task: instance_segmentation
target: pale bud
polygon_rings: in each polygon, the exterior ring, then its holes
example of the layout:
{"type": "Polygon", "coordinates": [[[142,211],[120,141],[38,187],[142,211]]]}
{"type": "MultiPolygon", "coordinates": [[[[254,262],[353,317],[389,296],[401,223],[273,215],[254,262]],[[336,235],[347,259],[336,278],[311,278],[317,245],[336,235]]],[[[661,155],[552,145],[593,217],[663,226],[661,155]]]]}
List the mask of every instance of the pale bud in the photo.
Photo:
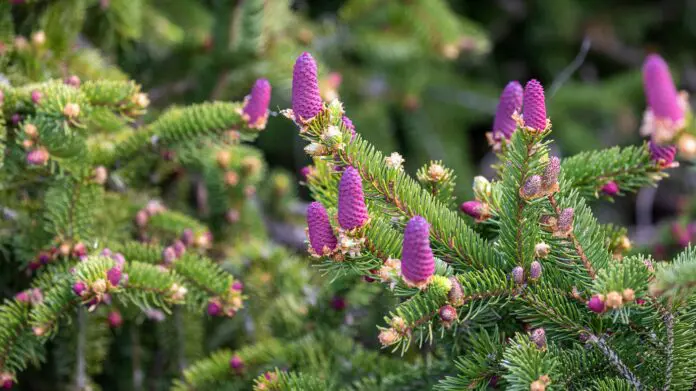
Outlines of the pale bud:
{"type": "Polygon", "coordinates": [[[391,156],[385,157],[385,162],[387,166],[388,167],[396,169],[402,169],[402,165],[404,161],[403,157],[398,153],[396,151],[389,155],[391,156]]]}
{"type": "Polygon", "coordinates": [[[541,242],[535,245],[535,256],[542,259],[546,258],[550,252],[550,246],[544,242],[541,242]]]}
{"type": "Polygon", "coordinates": [[[148,96],[144,93],[137,93],[133,98],[133,103],[140,108],[144,109],[148,107],[150,103],[150,100],[148,96]]]}
{"type": "Polygon", "coordinates": [[[108,173],[107,169],[103,166],[99,166],[95,168],[94,173],[94,181],[98,184],[102,185],[107,182],[108,177],[108,173]]]}
{"type": "Polygon", "coordinates": [[[32,34],[31,38],[32,42],[35,46],[39,47],[44,45],[46,41],[46,35],[44,31],[37,31],[32,34]]]}
{"type": "Polygon", "coordinates": [[[94,281],[91,286],[92,291],[97,294],[102,294],[106,292],[107,288],[107,284],[105,280],[103,279],[99,279],[95,281],[94,281]]]}
{"type": "Polygon", "coordinates": [[[445,176],[446,173],[444,168],[442,165],[435,163],[431,163],[428,169],[428,177],[430,181],[437,182],[441,181],[445,176]]]}
{"type": "Polygon", "coordinates": [[[473,189],[477,199],[485,199],[489,197],[492,191],[492,187],[490,181],[486,178],[482,176],[475,176],[473,183],[473,189]]]}
{"type": "Polygon", "coordinates": [[[395,343],[399,340],[400,336],[394,329],[390,328],[389,329],[385,329],[380,332],[378,337],[381,344],[386,347],[391,345],[395,343]]]}
{"type": "Polygon", "coordinates": [[[677,144],[679,152],[684,158],[688,159],[692,159],[696,158],[696,137],[685,133],[679,139],[677,144]]]}
{"type": "Polygon", "coordinates": [[[327,149],[324,145],[316,143],[311,143],[305,147],[304,150],[308,155],[313,156],[323,156],[329,153],[327,149]]]}
{"type": "Polygon", "coordinates": [[[64,108],[63,110],[63,114],[67,117],[69,118],[73,118],[79,116],[80,112],[80,107],[78,104],[74,103],[67,103],[64,108]]]}
{"type": "Polygon", "coordinates": [[[342,134],[339,128],[335,126],[331,125],[330,125],[322,135],[322,139],[326,142],[336,142],[340,141],[342,134]]]}
{"type": "Polygon", "coordinates": [[[622,295],[618,292],[614,291],[607,293],[605,301],[605,303],[608,307],[616,309],[616,308],[620,308],[623,304],[623,299],[622,295]]]}
{"type": "Polygon", "coordinates": [[[28,123],[29,124],[25,124],[24,129],[25,134],[30,137],[33,138],[37,136],[38,134],[38,130],[36,126],[34,124],[28,123]]]}

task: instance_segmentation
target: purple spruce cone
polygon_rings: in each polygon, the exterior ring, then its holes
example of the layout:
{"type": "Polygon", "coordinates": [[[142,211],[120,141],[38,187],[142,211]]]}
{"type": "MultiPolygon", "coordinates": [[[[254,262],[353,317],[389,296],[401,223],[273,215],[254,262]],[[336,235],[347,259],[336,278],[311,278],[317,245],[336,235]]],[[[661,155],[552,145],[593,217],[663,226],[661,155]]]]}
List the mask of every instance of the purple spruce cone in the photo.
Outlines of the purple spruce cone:
{"type": "Polygon", "coordinates": [[[530,271],[529,276],[530,274],[530,279],[535,280],[539,279],[541,277],[542,273],[542,266],[540,262],[538,261],[533,261],[530,266],[530,271]]]}
{"type": "Polygon", "coordinates": [[[539,349],[544,349],[546,346],[546,338],[545,329],[543,328],[538,328],[534,330],[533,330],[530,337],[531,341],[535,343],[539,349]]]}
{"type": "Polygon", "coordinates": [[[649,144],[649,149],[652,160],[664,166],[668,166],[672,164],[674,160],[677,150],[676,145],[660,145],[650,139],[649,144]]]}
{"type": "Polygon", "coordinates": [[[541,190],[542,180],[541,176],[537,175],[533,175],[526,180],[521,190],[522,196],[526,198],[532,198],[538,195],[541,190]]]}
{"type": "Polygon", "coordinates": [[[351,119],[344,115],[342,118],[342,122],[344,126],[345,127],[351,131],[351,136],[352,134],[351,141],[355,138],[356,133],[354,124],[353,124],[351,119]]]}
{"type": "Polygon", "coordinates": [[[476,219],[482,219],[485,213],[485,208],[484,204],[476,200],[466,201],[460,205],[460,210],[464,213],[476,219]]]}
{"type": "Polygon", "coordinates": [[[643,66],[643,77],[644,87],[647,103],[656,118],[667,119],[676,122],[684,119],[684,111],[679,103],[679,96],[671,75],[667,64],[662,57],[656,54],[652,54],[646,57],[643,66]]]}
{"type": "Polygon", "coordinates": [[[292,90],[292,108],[298,122],[302,123],[315,117],[322,109],[322,103],[317,76],[317,65],[310,53],[304,52],[296,60],[293,71],[292,90]]]}
{"type": "Polygon", "coordinates": [[[229,364],[232,369],[237,370],[238,370],[244,367],[243,361],[239,356],[235,355],[230,359],[230,360],[229,364]]]}
{"type": "Polygon", "coordinates": [[[267,79],[257,79],[252,89],[250,95],[246,101],[242,113],[248,117],[248,123],[250,127],[264,127],[266,122],[269,103],[270,103],[271,93],[271,85],[267,79]]]}
{"type": "Polygon", "coordinates": [[[338,220],[341,227],[348,230],[363,226],[367,221],[369,217],[367,208],[365,202],[360,174],[354,167],[348,167],[343,174],[339,184],[338,207],[338,220]]]}
{"type": "Polygon", "coordinates": [[[544,91],[542,85],[537,80],[533,79],[525,85],[523,100],[523,117],[525,126],[533,129],[539,131],[545,130],[547,121],[544,91]]]}
{"type": "Polygon", "coordinates": [[[210,300],[207,307],[207,312],[209,316],[218,316],[222,310],[221,306],[219,302],[215,300],[210,300]]]}
{"type": "Polygon", "coordinates": [[[524,273],[524,269],[520,266],[516,266],[512,271],[512,275],[513,279],[516,284],[523,284],[525,279],[524,273]]]}
{"type": "Polygon", "coordinates": [[[511,117],[515,111],[519,112],[522,106],[523,96],[523,89],[519,82],[515,81],[511,81],[506,86],[501,94],[499,102],[497,106],[493,127],[493,133],[495,134],[502,133],[505,138],[509,139],[516,128],[516,121],[511,117]]]}
{"type": "Polygon", "coordinates": [[[596,313],[600,313],[604,312],[605,308],[605,304],[601,298],[597,295],[595,295],[591,297],[592,298],[588,301],[587,305],[590,310],[596,313]]]}
{"type": "Polygon", "coordinates": [[[542,176],[543,187],[548,190],[555,185],[558,181],[561,166],[559,157],[552,156],[549,161],[546,167],[542,176]]]}
{"type": "Polygon", "coordinates": [[[121,269],[117,267],[113,267],[107,271],[107,279],[113,286],[117,286],[120,284],[122,275],[121,269]]]}
{"type": "Polygon", "coordinates": [[[325,246],[330,251],[334,250],[337,244],[337,239],[330,224],[327,212],[321,203],[317,202],[312,202],[307,209],[307,223],[308,227],[310,244],[313,250],[318,254],[323,254],[325,246]]]}
{"type": "Polygon", "coordinates": [[[78,296],[82,296],[82,295],[87,289],[87,287],[85,283],[81,281],[77,281],[73,286],[73,292],[78,296]]]}
{"type": "Polygon", "coordinates": [[[429,224],[422,216],[414,216],[408,223],[404,232],[403,248],[402,252],[401,269],[403,277],[410,282],[418,284],[425,282],[434,274],[435,268],[435,262],[429,240],[429,224]]]}
{"type": "Polygon", "coordinates": [[[618,185],[615,181],[610,181],[601,187],[601,192],[609,196],[613,196],[617,194],[618,194],[619,190],[620,190],[618,185]]]}

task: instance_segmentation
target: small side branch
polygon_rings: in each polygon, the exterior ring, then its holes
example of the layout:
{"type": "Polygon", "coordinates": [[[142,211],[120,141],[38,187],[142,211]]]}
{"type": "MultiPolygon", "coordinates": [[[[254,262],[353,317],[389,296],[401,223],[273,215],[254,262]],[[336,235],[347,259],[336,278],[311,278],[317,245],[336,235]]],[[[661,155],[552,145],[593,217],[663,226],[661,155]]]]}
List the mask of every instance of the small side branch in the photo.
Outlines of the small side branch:
{"type": "Polygon", "coordinates": [[[667,337],[667,343],[665,351],[666,357],[667,362],[665,368],[665,384],[663,388],[664,391],[670,390],[672,378],[673,360],[674,331],[673,329],[674,323],[674,317],[670,312],[666,312],[663,316],[663,320],[665,325],[667,337]]]}
{"type": "Polygon", "coordinates": [[[621,360],[617,353],[609,347],[609,346],[603,338],[599,338],[595,335],[591,335],[589,340],[596,345],[605,356],[637,391],[643,390],[641,381],[621,360]]]}
{"type": "MultiPolygon", "coordinates": [[[[576,252],[580,258],[583,265],[592,279],[596,278],[596,273],[584,251],[579,241],[573,232],[568,235],[572,242],[576,252]]],[[[548,199],[557,217],[560,216],[561,210],[553,195],[548,195],[548,199]]]]}
{"type": "Polygon", "coordinates": [[[79,308],[78,311],[77,359],[75,383],[76,391],[83,391],[87,389],[86,361],[85,356],[87,325],[87,316],[85,308],[79,308]]]}

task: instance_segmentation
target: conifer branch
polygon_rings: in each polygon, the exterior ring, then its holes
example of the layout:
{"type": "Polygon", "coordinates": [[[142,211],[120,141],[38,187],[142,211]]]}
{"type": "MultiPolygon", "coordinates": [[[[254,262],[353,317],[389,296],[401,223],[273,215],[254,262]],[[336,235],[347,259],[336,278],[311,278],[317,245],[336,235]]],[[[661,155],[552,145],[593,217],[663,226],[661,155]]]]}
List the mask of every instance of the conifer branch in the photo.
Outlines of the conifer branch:
{"type": "Polygon", "coordinates": [[[641,381],[634,374],[622,361],[618,355],[606,342],[603,337],[597,337],[596,335],[590,334],[589,341],[595,344],[598,348],[605,356],[609,361],[619,372],[637,391],[641,391],[643,388],[641,381]]]}
{"type": "MultiPolygon", "coordinates": [[[[594,279],[596,277],[596,273],[593,267],[583,249],[581,244],[574,233],[571,231],[568,235],[572,242],[574,248],[590,278],[594,279]]],[[[557,203],[553,194],[552,194],[547,197],[556,215],[556,218],[559,218],[561,214],[561,210],[557,203]]]]}

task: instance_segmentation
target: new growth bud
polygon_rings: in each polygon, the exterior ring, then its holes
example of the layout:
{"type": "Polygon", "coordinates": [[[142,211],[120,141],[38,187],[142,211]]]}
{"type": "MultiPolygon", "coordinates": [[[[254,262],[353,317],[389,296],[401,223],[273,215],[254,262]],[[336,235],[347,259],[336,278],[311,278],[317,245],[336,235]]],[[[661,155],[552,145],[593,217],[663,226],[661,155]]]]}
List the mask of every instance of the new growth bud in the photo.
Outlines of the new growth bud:
{"type": "Polygon", "coordinates": [[[389,346],[395,343],[401,338],[399,334],[394,330],[394,329],[390,328],[389,329],[385,329],[380,332],[378,337],[380,342],[384,347],[389,346]]]}
{"type": "Polygon", "coordinates": [[[80,112],[80,107],[78,104],[74,103],[68,103],[64,106],[63,113],[66,117],[71,118],[71,119],[76,117],[79,116],[80,112]]]}
{"type": "Polygon", "coordinates": [[[550,252],[550,246],[544,242],[541,242],[535,245],[535,256],[542,259],[546,258],[550,252]]]}
{"type": "Polygon", "coordinates": [[[524,269],[520,266],[516,266],[512,271],[512,277],[515,283],[519,285],[521,285],[525,282],[524,269]]]}
{"type": "Polygon", "coordinates": [[[623,303],[623,299],[622,295],[618,292],[614,291],[607,293],[605,303],[609,308],[616,309],[622,307],[623,303]]]}
{"type": "Polygon", "coordinates": [[[567,208],[562,210],[558,218],[554,235],[560,237],[567,237],[573,231],[574,209],[572,208],[567,208]]]}
{"type": "Polygon", "coordinates": [[[542,179],[539,175],[533,175],[526,180],[524,184],[520,190],[520,196],[525,199],[529,200],[535,198],[539,196],[541,191],[542,179]]]}
{"type": "Polygon", "coordinates": [[[529,275],[531,280],[537,280],[541,277],[542,273],[542,266],[540,262],[538,261],[533,261],[530,266],[530,271],[529,275]]]}
{"type": "Polygon", "coordinates": [[[617,183],[613,181],[608,182],[602,186],[601,191],[604,194],[610,196],[614,196],[618,194],[619,192],[619,187],[617,183]]]}
{"type": "Polygon", "coordinates": [[[661,145],[652,140],[650,140],[648,145],[651,158],[654,161],[661,167],[665,168],[669,168],[673,166],[674,161],[677,150],[676,145],[661,145]]]}
{"type": "Polygon", "coordinates": [[[588,301],[587,305],[590,310],[596,313],[600,313],[604,312],[605,308],[605,304],[603,299],[604,298],[599,295],[595,295],[591,297],[592,298],[588,301]]]}
{"type": "Polygon", "coordinates": [[[404,161],[403,157],[398,153],[394,152],[387,157],[385,157],[385,162],[387,166],[388,167],[396,169],[403,169],[402,165],[404,161]]]}
{"type": "Polygon", "coordinates": [[[530,339],[536,344],[539,349],[545,349],[546,347],[546,342],[547,344],[545,330],[542,328],[538,328],[534,330],[533,330],[531,334],[530,339]]]}
{"type": "Polygon", "coordinates": [[[490,217],[489,210],[487,205],[482,202],[475,200],[465,202],[460,205],[460,210],[464,213],[474,218],[478,222],[484,221],[490,217]]]}
{"type": "Polygon", "coordinates": [[[440,308],[438,312],[440,318],[443,323],[446,327],[450,327],[453,322],[457,320],[457,311],[453,306],[449,305],[445,305],[440,308]]]}
{"type": "Polygon", "coordinates": [[[561,165],[558,157],[554,156],[550,158],[542,176],[542,187],[546,193],[555,193],[558,189],[558,179],[560,172],[561,165]]]}

